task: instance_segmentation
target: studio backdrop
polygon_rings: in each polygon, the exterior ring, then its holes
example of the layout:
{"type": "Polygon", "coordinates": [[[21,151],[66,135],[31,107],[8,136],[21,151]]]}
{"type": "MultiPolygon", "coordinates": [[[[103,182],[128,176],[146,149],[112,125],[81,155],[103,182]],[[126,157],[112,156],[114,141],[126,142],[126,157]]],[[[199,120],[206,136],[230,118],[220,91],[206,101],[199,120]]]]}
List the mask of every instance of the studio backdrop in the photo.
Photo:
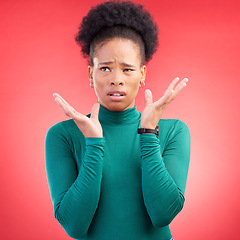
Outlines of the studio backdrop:
{"type": "MultiPolygon", "coordinates": [[[[172,233],[176,240],[237,239],[239,235],[240,160],[239,153],[239,90],[240,28],[239,1],[229,0],[199,0],[139,0],[153,15],[159,27],[159,50],[148,65],[145,89],[151,89],[155,100],[161,97],[170,82],[176,76],[189,78],[188,86],[168,107],[162,118],[174,118],[181,119],[189,126],[192,142],[190,166],[185,195],[186,199],[184,208],[171,225],[172,233]]],[[[53,239],[61,240],[70,239],[55,219],[47,183],[44,154],[44,143],[47,130],[56,123],[68,119],[54,101],[52,94],[57,91],[80,112],[86,114],[90,112],[92,104],[98,100],[90,87],[87,72],[87,62],[82,56],[74,38],[82,18],[89,10],[91,6],[101,2],[96,0],[85,1],[75,0],[35,0],[1,0],[0,5],[0,109],[1,113],[0,122],[1,143],[0,152],[0,183],[1,187],[0,238],[5,240],[22,239],[53,239]]],[[[136,102],[139,112],[144,108],[144,89],[140,89],[136,102]]]]}

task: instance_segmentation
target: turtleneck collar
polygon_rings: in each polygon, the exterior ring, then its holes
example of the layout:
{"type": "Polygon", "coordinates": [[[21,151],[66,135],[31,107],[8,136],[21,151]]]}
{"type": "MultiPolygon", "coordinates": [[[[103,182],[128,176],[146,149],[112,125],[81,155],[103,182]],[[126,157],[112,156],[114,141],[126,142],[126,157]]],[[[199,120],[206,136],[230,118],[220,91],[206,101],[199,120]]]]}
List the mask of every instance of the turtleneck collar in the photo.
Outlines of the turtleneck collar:
{"type": "Polygon", "coordinates": [[[99,116],[99,121],[102,123],[110,125],[117,125],[129,123],[128,124],[136,123],[140,118],[141,114],[137,111],[136,106],[136,105],[132,108],[130,108],[124,111],[110,111],[100,105],[99,116]]]}

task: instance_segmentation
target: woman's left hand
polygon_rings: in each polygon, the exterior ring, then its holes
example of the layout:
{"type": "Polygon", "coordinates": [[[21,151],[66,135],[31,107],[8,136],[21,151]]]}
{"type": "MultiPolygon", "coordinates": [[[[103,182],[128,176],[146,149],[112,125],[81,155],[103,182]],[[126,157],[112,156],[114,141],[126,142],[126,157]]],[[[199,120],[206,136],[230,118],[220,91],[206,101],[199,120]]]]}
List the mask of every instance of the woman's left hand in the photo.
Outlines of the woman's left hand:
{"type": "Polygon", "coordinates": [[[157,101],[153,102],[152,95],[152,93],[148,88],[145,92],[145,107],[142,113],[141,120],[141,128],[155,129],[158,124],[159,120],[161,119],[162,115],[168,104],[176,98],[176,97],[185,86],[189,79],[185,78],[179,82],[179,78],[177,77],[176,77],[169,86],[162,97],[157,101]]]}

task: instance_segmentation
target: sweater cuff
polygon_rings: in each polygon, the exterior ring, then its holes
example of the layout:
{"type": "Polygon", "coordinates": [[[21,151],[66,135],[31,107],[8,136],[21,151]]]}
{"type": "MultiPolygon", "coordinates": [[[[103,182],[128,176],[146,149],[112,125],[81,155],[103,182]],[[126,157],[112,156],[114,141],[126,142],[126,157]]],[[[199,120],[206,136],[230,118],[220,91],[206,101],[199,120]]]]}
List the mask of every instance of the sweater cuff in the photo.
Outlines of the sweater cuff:
{"type": "MultiPolygon", "coordinates": [[[[86,143],[86,156],[88,156],[87,159],[92,159],[92,161],[99,161],[100,158],[102,160],[104,155],[104,151],[105,139],[103,138],[87,138],[85,139],[86,143]]],[[[86,162],[86,159],[85,160],[86,162]]]]}
{"type": "Polygon", "coordinates": [[[155,155],[156,153],[159,154],[160,150],[159,140],[157,136],[154,134],[141,134],[140,137],[140,144],[142,156],[144,158],[155,155]]]}
{"type": "Polygon", "coordinates": [[[152,147],[154,146],[159,147],[159,141],[158,137],[154,134],[141,134],[140,136],[140,140],[141,148],[144,147],[152,147]]]}
{"type": "Polygon", "coordinates": [[[100,147],[98,148],[104,147],[105,141],[104,137],[100,138],[92,137],[88,137],[90,138],[85,138],[86,144],[86,146],[93,146],[100,147]]]}

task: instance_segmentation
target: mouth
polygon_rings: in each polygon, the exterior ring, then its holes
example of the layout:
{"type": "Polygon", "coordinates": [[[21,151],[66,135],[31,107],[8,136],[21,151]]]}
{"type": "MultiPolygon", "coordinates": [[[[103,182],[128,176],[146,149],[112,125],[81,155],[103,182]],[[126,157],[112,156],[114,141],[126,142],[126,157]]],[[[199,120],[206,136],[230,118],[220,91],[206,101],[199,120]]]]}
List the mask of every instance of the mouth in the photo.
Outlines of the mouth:
{"type": "Polygon", "coordinates": [[[112,101],[120,101],[124,99],[126,95],[126,93],[122,91],[112,91],[108,93],[108,95],[112,101]]]}
{"type": "Polygon", "coordinates": [[[124,96],[127,94],[125,92],[121,91],[112,91],[107,94],[110,96],[124,96]]]}

